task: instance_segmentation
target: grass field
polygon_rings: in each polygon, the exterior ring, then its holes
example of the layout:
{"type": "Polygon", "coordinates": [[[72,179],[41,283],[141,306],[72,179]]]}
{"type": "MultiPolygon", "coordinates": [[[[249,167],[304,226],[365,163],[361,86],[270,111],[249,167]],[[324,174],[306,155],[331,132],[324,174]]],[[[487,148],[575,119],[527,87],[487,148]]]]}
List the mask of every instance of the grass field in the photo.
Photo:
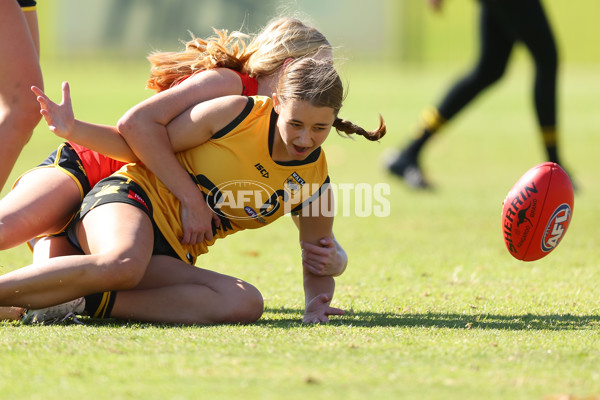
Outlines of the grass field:
{"type": "MultiPolygon", "coordinates": [[[[334,232],[351,257],[348,271],[338,279],[334,305],[346,309],[348,314],[320,327],[300,324],[303,304],[297,235],[287,217],[260,232],[243,232],[215,246],[197,265],[240,277],[256,285],[265,296],[266,313],[258,323],[246,326],[179,327],[84,319],[85,325],[33,327],[0,322],[0,399],[196,399],[308,399],[536,399],[591,398],[600,394],[600,308],[598,303],[600,199],[597,151],[600,147],[598,101],[600,78],[593,67],[564,67],[560,87],[560,116],[564,160],[579,185],[571,227],[558,249],[543,260],[527,264],[512,259],[503,245],[500,224],[501,202],[519,176],[544,158],[531,106],[531,72],[527,64],[512,65],[506,78],[452,123],[429,147],[423,162],[437,190],[432,193],[414,193],[381,169],[382,152],[405,142],[422,107],[437,99],[461,67],[402,67],[346,64],[342,70],[351,87],[342,115],[362,125],[374,126],[378,112],[386,118],[390,133],[378,144],[332,137],[326,145],[332,180],[339,183],[389,183],[391,212],[388,218],[337,217],[334,232]]],[[[76,115],[83,120],[113,124],[127,108],[150,94],[142,89],[147,65],[79,63],[45,65],[47,91],[57,97],[61,80],[71,81],[76,115]]],[[[58,142],[40,125],[15,169],[15,176],[43,159],[58,142]]],[[[31,255],[24,247],[0,253],[2,272],[28,264],[31,255]]]]}

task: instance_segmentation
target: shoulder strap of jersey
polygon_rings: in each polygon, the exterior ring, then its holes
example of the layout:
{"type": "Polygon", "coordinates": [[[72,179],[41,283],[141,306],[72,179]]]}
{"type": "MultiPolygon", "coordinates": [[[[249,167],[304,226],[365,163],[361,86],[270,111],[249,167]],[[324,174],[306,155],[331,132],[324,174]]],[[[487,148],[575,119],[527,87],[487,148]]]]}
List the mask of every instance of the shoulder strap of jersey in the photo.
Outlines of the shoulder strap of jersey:
{"type": "Polygon", "coordinates": [[[248,97],[247,103],[242,112],[223,128],[217,132],[212,136],[212,139],[217,139],[221,138],[230,132],[242,122],[251,112],[254,106],[254,98],[248,97]]]}

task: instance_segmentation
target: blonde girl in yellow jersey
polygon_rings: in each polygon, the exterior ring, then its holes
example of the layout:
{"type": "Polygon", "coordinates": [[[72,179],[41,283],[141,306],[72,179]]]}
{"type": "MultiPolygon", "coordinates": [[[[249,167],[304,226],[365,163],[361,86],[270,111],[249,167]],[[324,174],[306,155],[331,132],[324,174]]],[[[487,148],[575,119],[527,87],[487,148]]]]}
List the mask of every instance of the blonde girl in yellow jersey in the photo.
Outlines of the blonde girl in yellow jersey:
{"type": "MultiPolygon", "coordinates": [[[[301,241],[316,243],[323,237],[332,237],[333,216],[321,213],[321,207],[311,208],[311,213],[304,213],[311,201],[331,200],[331,192],[323,184],[327,182],[326,162],[321,147],[332,127],[347,134],[356,133],[375,141],[386,133],[383,120],[376,131],[370,132],[338,117],[344,95],[341,80],[330,62],[308,58],[291,62],[283,73],[273,98],[230,96],[209,101],[190,108],[167,125],[168,137],[177,155],[177,166],[138,152],[144,165],[130,166],[97,185],[84,200],[82,217],[70,231],[86,255],[54,258],[13,271],[0,277],[0,305],[42,308],[90,295],[119,289],[119,296],[131,296],[124,309],[113,308],[112,317],[147,321],[180,323],[251,322],[259,318],[264,308],[260,291],[245,282],[184,264],[189,252],[192,258],[202,253],[203,244],[209,244],[227,221],[222,218],[214,224],[214,214],[220,215],[217,203],[212,213],[203,197],[198,203],[201,225],[209,227],[186,245],[174,239],[182,230],[181,218],[173,227],[160,221],[172,215],[178,196],[184,196],[189,181],[197,192],[199,187],[209,199],[213,195],[203,176],[218,183],[239,178],[234,167],[218,179],[202,169],[202,154],[236,148],[242,139],[246,157],[272,161],[269,167],[290,171],[300,170],[299,177],[289,174],[297,182],[288,189],[304,184],[310,189],[288,208],[285,204],[291,197],[281,193],[255,215],[257,227],[261,226],[260,218],[271,218],[277,211],[269,206],[278,202],[286,210],[300,213],[298,223],[301,241]],[[182,264],[169,264],[169,271],[147,267],[154,257],[182,259],[182,264]],[[317,166],[319,170],[312,175],[306,165],[317,166]]],[[[343,314],[342,310],[330,306],[335,286],[334,276],[314,273],[303,267],[305,298],[304,322],[327,322],[330,315],[343,314]]]]}

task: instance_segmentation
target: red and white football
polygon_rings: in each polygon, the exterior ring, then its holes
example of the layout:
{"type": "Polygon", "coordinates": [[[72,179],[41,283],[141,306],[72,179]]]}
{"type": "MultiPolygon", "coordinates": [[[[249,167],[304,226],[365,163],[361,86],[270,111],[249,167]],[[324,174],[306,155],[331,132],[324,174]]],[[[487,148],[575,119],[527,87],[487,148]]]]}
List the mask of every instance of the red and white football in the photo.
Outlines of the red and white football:
{"type": "Polygon", "coordinates": [[[546,162],[535,166],[525,173],[515,184],[509,192],[503,203],[502,216],[502,229],[505,245],[512,256],[519,260],[526,261],[533,261],[543,258],[556,248],[564,236],[571,221],[574,203],[574,192],[571,180],[567,174],[557,163],[546,162]]]}

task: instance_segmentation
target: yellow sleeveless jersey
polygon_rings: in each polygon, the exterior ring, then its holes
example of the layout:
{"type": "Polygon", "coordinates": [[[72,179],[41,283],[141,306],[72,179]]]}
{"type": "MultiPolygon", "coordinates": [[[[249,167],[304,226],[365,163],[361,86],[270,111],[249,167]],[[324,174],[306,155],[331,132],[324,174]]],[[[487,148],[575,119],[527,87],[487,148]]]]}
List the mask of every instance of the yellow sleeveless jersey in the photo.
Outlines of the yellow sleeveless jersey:
{"type": "Polygon", "coordinates": [[[318,197],[329,180],[325,155],[321,148],[316,150],[303,161],[277,162],[271,158],[272,143],[276,130],[277,115],[274,110],[271,98],[260,96],[248,97],[248,103],[241,114],[204,144],[176,154],[178,159],[204,194],[209,205],[221,220],[220,228],[213,227],[214,239],[195,245],[182,245],[179,238],[183,237],[180,202],[151,171],[138,164],[129,164],[115,174],[130,178],[142,187],[151,200],[153,208],[153,219],[163,234],[182,259],[191,259],[194,263],[197,256],[206,252],[215,241],[238,231],[263,227],[289,212],[297,212],[318,197]]]}

